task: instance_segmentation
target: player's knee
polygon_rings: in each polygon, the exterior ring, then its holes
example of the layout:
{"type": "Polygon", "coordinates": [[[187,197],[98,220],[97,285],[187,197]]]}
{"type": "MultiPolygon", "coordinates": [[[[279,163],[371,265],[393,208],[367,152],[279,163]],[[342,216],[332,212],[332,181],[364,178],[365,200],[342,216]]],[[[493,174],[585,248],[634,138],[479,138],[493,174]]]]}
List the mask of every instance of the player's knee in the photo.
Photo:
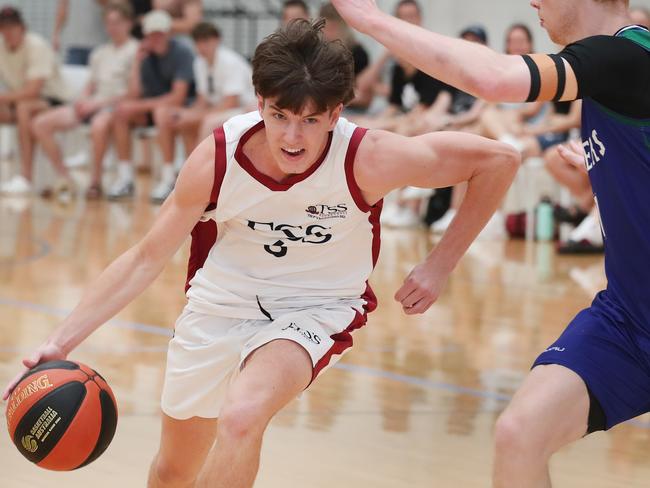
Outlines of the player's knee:
{"type": "Polygon", "coordinates": [[[509,407],[499,418],[496,423],[494,435],[495,441],[495,450],[497,456],[509,456],[514,453],[518,456],[522,456],[529,452],[543,450],[541,443],[534,435],[530,426],[534,419],[530,418],[523,412],[519,412],[509,407]]]}
{"type": "Polygon", "coordinates": [[[164,459],[159,456],[155,461],[153,473],[159,483],[163,486],[191,486],[196,479],[197,473],[192,472],[189,468],[187,464],[183,464],[173,459],[164,459]]]}
{"type": "Polygon", "coordinates": [[[262,434],[271,416],[267,411],[264,402],[252,400],[246,400],[242,401],[236,401],[226,404],[222,409],[219,417],[218,426],[221,435],[233,439],[241,439],[262,434]]]}

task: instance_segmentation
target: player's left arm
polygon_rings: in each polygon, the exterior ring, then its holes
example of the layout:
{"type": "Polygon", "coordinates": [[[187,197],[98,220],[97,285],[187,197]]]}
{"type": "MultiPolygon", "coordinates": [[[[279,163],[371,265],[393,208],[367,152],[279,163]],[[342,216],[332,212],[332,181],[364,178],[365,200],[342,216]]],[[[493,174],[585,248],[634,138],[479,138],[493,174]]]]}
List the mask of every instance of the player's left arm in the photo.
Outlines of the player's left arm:
{"type": "Polygon", "coordinates": [[[467,193],[454,220],[440,242],[425,260],[412,271],[394,298],[402,304],[406,314],[423,313],[435,302],[451,271],[498,207],[515,176],[521,160],[520,154],[508,145],[481,137],[468,134],[449,132],[435,133],[409,138],[382,131],[370,131],[364,138],[359,148],[355,163],[355,177],[367,203],[373,204],[392,190],[408,186],[431,188],[449,187],[462,182],[468,182],[467,193]]]}

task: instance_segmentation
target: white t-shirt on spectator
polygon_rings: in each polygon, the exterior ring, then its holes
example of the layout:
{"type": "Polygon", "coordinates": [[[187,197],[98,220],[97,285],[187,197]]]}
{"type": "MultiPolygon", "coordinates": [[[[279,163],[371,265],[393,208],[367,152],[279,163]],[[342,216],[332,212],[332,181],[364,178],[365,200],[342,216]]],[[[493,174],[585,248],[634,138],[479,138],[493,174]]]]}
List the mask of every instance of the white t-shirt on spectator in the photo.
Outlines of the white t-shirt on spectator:
{"type": "Polygon", "coordinates": [[[198,94],[203,96],[212,106],[220,103],[224,97],[236,95],[240,97],[239,100],[240,106],[246,107],[255,103],[256,99],[252,81],[252,69],[244,57],[227,47],[221,46],[216,51],[214,64],[210,67],[205,59],[199,56],[194,60],[194,72],[198,94]]]}
{"type": "Polygon", "coordinates": [[[21,46],[13,52],[8,49],[0,38],[0,78],[7,87],[12,91],[23,88],[27,81],[38,79],[44,79],[44,84],[41,96],[64,102],[69,100],[69,93],[62,77],[60,65],[53,50],[47,41],[39,35],[31,32],[26,32],[21,46]]]}
{"type": "Polygon", "coordinates": [[[133,65],[138,48],[138,42],[134,39],[130,39],[118,47],[112,43],[105,44],[98,47],[93,50],[90,57],[90,79],[95,85],[94,99],[100,101],[122,96],[127,93],[129,76],[133,65]]]}

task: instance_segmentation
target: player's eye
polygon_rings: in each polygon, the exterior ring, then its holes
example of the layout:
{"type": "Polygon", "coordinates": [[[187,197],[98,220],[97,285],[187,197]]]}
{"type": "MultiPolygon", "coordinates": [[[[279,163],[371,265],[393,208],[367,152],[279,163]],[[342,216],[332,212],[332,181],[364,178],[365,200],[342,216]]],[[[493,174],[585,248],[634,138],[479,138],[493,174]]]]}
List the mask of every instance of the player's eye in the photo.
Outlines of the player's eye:
{"type": "Polygon", "coordinates": [[[284,120],[287,118],[281,113],[277,112],[273,114],[273,117],[278,120],[284,120]]]}
{"type": "Polygon", "coordinates": [[[306,118],[305,121],[308,124],[314,124],[318,122],[318,119],[311,117],[310,118],[306,118]]]}

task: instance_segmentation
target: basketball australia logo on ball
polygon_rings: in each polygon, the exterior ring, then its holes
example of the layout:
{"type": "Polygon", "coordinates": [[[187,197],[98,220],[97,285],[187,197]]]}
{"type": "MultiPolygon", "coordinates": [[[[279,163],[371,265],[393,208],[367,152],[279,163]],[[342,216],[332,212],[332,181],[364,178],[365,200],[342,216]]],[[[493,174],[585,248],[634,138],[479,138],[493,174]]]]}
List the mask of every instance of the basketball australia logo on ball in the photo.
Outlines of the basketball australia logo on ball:
{"type": "Polygon", "coordinates": [[[83,467],[96,459],[106,450],[114,435],[117,424],[117,409],[115,399],[111,389],[101,375],[84,364],[68,361],[52,361],[35,367],[26,373],[16,387],[9,399],[6,412],[8,430],[14,444],[25,458],[43,468],[60,471],[66,471],[83,467]]]}

